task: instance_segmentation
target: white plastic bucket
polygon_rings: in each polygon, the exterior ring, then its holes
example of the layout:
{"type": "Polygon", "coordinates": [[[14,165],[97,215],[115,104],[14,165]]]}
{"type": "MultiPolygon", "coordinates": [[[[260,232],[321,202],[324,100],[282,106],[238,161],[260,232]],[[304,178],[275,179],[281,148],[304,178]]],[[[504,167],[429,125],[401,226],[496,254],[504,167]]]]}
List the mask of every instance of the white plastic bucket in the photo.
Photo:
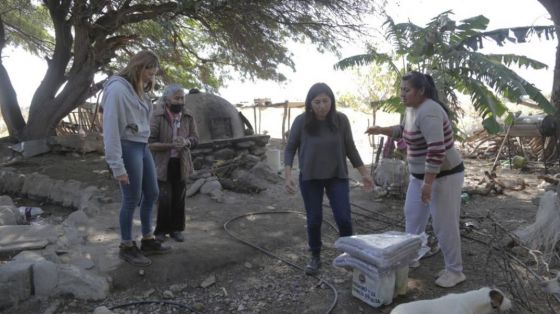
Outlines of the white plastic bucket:
{"type": "Polygon", "coordinates": [[[270,167],[275,171],[281,171],[282,167],[281,160],[281,150],[275,149],[268,149],[266,152],[267,162],[270,167]]]}

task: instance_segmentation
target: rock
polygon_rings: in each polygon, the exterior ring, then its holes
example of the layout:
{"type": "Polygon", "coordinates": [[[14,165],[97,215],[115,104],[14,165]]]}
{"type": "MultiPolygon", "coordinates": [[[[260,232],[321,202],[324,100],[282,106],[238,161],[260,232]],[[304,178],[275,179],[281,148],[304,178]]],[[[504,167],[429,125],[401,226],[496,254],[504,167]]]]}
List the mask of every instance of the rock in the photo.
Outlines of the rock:
{"type": "Polygon", "coordinates": [[[282,181],[282,178],[276,173],[273,170],[267,163],[263,162],[260,162],[254,166],[250,171],[252,174],[261,179],[263,179],[269,182],[274,183],[278,183],[282,181]]]}
{"type": "Polygon", "coordinates": [[[244,265],[246,268],[251,269],[253,267],[251,263],[247,262],[245,262],[244,265]]]}
{"type": "Polygon", "coordinates": [[[242,311],[246,310],[246,308],[244,304],[240,304],[238,308],[237,307],[237,311],[242,311]]]}
{"type": "Polygon", "coordinates": [[[192,163],[193,161],[193,167],[195,170],[199,170],[203,168],[204,164],[204,158],[199,156],[200,157],[193,158],[192,163]]]}
{"type": "Polygon", "coordinates": [[[56,288],[58,283],[58,270],[57,265],[49,261],[44,260],[33,264],[33,282],[35,294],[38,296],[48,296],[52,295],[56,288]]]}
{"type": "Polygon", "coordinates": [[[195,302],[193,306],[196,311],[201,312],[204,310],[204,304],[203,304],[199,302],[195,302]]]}
{"type": "Polygon", "coordinates": [[[61,301],[59,300],[54,300],[53,303],[48,306],[43,313],[44,314],[53,314],[57,313],[57,310],[60,305],[61,301]]]}
{"type": "Polygon", "coordinates": [[[255,147],[251,147],[250,150],[251,154],[259,156],[265,155],[266,151],[266,148],[261,146],[253,146],[255,147]]]}
{"type": "Polygon", "coordinates": [[[105,306],[101,306],[96,308],[95,309],[93,313],[94,314],[115,314],[105,306]]]}
{"type": "Polygon", "coordinates": [[[23,193],[22,188],[24,184],[26,176],[15,171],[14,169],[7,168],[5,169],[0,169],[0,178],[2,178],[0,181],[0,191],[5,192],[19,193],[23,193]]]}
{"type": "Polygon", "coordinates": [[[262,146],[266,146],[269,142],[270,138],[271,137],[267,135],[267,136],[260,135],[256,137],[255,136],[254,141],[255,141],[257,145],[262,146]]]}
{"type": "Polygon", "coordinates": [[[163,293],[163,298],[166,299],[173,299],[174,297],[174,296],[173,292],[169,290],[165,290],[163,293]]]}
{"type": "Polygon", "coordinates": [[[203,288],[207,288],[211,286],[216,283],[216,279],[215,275],[212,274],[203,281],[200,285],[203,288]]]}
{"type": "Polygon", "coordinates": [[[232,182],[231,186],[233,191],[241,193],[258,193],[266,189],[266,182],[260,179],[251,173],[245,170],[241,169],[235,169],[232,174],[232,182]]]}
{"type": "Polygon", "coordinates": [[[4,195],[0,195],[0,206],[4,206],[7,205],[11,206],[15,206],[14,202],[13,201],[10,196],[4,195]]]}
{"type": "Polygon", "coordinates": [[[169,287],[169,290],[175,293],[178,293],[185,289],[187,285],[185,284],[174,284],[169,287]]]}
{"type": "Polygon", "coordinates": [[[213,153],[214,156],[216,160],[228,160],[234,158],[236,155],[235,151],[232,149],[228,148],[224,148],[224,149],[217,150],[217,151],[213,153]]]}
{"type": "Polygon", "coordinates": [[[139,277],[140,276],[144,276],[145,274],[145,273],[144,269],[140,269],[138,272],[139,277]]]}
{"type": "Polygon", "coordinates": [[[109,290],[109,285],[106,279],[104,278],[89,272],[80,270],[80,269],[72,265],[57,265],[58,269],[58,275],[57,292],[61,294],[66,294],[73,295],[75,298],[87,300],[101,300],[107,297],[109,290]]]}
{"type": "Polygon", "coordinates": [[[24,218],[16,207],[12,205],[0,205],[0,226],[7,225],[16,225],[21,224],[24,222],[24,218]]]}
{"type": "Polygon", "coordinates": [[[191,150],[191,156],[196,157],[203,155],[205,155],[209,154],[213,152],[213,149],[211,148],[205,148],[203,149],[195,149],[191,150]]]}
{"type": "Polygon", "coordinates": [[[242,142],[239,142],[234,145],[238,148],[249,148],[254,146],[255,144],[255,142],[251,141],[246,141],[242,142]]]}
{"type": "Polygon", "coordinates": [[[224,201],[224,195],[222,191],[220,190],[213,190],[212,192],[211,190],[210,197],[211,199],[219,203],[223,203],[224,201]]]}
{"type": "Polygon", "coordinates": [[[11,262],[0,266],[0,310],[3,310],[29,298],[32,292],[32,275],[31,264],[27,263],[19,263],[11,262]]]}
{"type": "Polygon", "coordinates": [[[73,212],[69,215],[68,216],[63,223],[63,225],[68,226],[73,226],[77,228],[82,227],[86,227],[90,225],[90,220],[83,210],[78,210],[73,212]]]}
{"type": "Polygon", "coordinates": [[[76,256],[70,260],[70,264],[74,265],[81,269],[86,270],[88,270],[94,268],[95,264],[91,259],[83,256],[76,256]]]}
{"type": "Polygon", "coordinates": [[[212,181],[207,181],[202,185],[200,189],[200,193],[209,195],[213,192],[211,191],[221,191],[222,189],[222,187],[219,181],[215,180],[210,180],[212,181]]]}
{"type": "Polygon", "coordinates": [[[206,181],[206,179],[202,178],[201,178],[197,180],[187,189],[186,193],[186,197],[189,197],[194,195],[199,191],[202,186],[206,181]]]}
{"type": "Polygon", "coordinates": [[[52,225],[18,225],[16,226],[0,226],[0,252],[8,252],[28,250],[44,248],[48,243],[55,243],[58,237],[56,230],[52,225]]]}
{"type": "Polygon", "coordinates": [[[243,161],[243,167],[247,169],[251,169],[252,168],[260,162],[260,157],[251,154],[247,154],[249,155],[244,156],[243,161]]]}
{"type": "Polygon", "coordinates": [[[154,293],[155,293],[155,289],[151,288],[153,289],[150,289],[143,294],[144,298],[148,298],[149,297],[154,293]]]}

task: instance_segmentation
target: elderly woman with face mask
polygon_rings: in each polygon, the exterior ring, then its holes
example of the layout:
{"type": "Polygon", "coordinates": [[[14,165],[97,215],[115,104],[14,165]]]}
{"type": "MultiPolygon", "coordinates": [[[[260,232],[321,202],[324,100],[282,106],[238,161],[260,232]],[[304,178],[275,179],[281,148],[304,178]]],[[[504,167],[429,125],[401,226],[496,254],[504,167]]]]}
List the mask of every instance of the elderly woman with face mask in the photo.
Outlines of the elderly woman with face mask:
{"type": "Polygon", "coordinates": [[[185,213],[186,179],[193,171],[190,149],[194,148],[198,142],[198,134],[193,116],[184,109],[185,92],[182,86],[178,84],[172,84],[165,87],[162,97],[158,101],[151,122],[151,128],[150,145],[156,164],[158,184],[160,189],[159,203],[155,233],[156,239],[164,242],[166,234],[178,242],[184,242],[184,237],[181,232],[185,230],[185,213]]]}

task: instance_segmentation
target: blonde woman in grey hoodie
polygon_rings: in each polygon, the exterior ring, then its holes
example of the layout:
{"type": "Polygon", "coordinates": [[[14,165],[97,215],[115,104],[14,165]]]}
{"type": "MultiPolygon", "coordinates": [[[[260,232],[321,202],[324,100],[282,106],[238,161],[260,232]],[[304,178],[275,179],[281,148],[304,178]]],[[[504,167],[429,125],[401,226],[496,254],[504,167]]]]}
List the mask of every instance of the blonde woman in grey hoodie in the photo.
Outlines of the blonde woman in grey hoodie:
{"type": "Polygon", "coordinates": [[[112,171],[114,177],[119,183],[122,194],[122,202],[119,218],[121,233],[121,243],[119,247],[119,257],[135,266],[147,266],[151,264],[151,260],[145,255],[168,252],[170,248],[162,246],[154,237],[151,225],[151,213],[159,194],[155,165],[148,144],[150,133],[150,120],[153,109],[147,93],[154,87],[155,76],[159,69],[159,59],[154,53],[147,51],[141,51],[132,57],[126,67],[117,74],[109,78],[105,84],[102,101],[103,113],[103,129],[105,153],[105,158],[112,171]],[[139,204],[140,209],[141,227],[142,233],[141,248],[138,248],[132,238],[132,227],[134,211],[139,204]]]}

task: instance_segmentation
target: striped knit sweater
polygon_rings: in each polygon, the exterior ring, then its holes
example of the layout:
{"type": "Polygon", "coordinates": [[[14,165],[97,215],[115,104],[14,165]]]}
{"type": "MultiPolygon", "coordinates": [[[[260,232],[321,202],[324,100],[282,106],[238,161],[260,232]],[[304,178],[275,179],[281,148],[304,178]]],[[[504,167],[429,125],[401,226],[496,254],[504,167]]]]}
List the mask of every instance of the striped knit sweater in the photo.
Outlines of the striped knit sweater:
{"type": "Polygon", "coordinates": [[[460,154],[454,145],[452,126],[446,113],[440,105],[431,99],[427,99],[421,105],[416,108],[408,107],[403,124],[392,127],[394,138],[403,138],[407,144],[407,157],[410,173],[414,174],[435,173],[442,171],[451,169],[459,165],[462,161],[460,154]]]}

